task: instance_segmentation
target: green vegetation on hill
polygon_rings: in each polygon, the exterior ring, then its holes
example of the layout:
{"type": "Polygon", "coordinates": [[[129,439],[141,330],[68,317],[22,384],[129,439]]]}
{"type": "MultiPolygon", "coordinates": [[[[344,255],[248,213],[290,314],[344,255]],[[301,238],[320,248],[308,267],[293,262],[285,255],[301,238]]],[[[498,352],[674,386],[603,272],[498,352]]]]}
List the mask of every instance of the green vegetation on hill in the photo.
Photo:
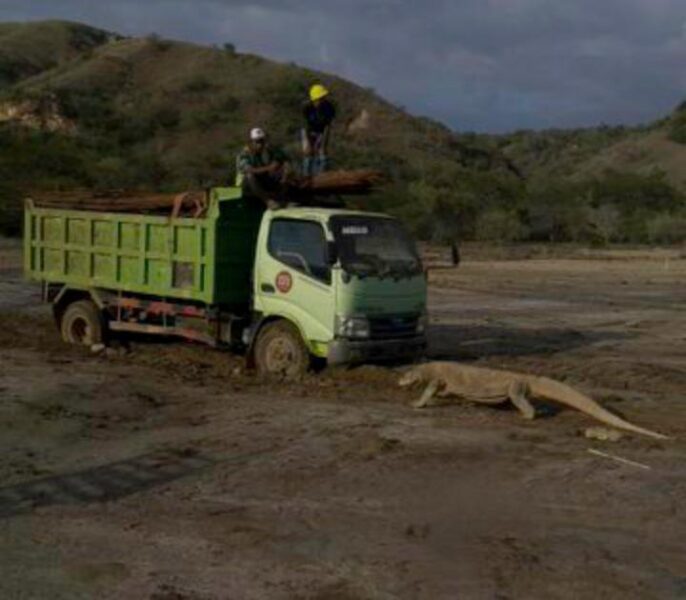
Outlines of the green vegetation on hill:
{"type": "Polygon", "coordinates": [[[447,241],[456,237],[506,241],[529,239],[596,241],[668,242],[683,238],[684,200],[677,181],[653,168],[625,169],[620,161],[606,159],[600,172],[589,167],[589,163],[629,141],[638,143],[648,133],[679,149],[686,148],[668,140],[666,131],[607,128],[577,131],[519,132],[506,136],[459,135],[428,119],[413,117],[368,90],[334,76],[237,52],[228,42],[222,49],[168,41],[152,35],[144,39],[126,38],[74,23],[0,24],[0,229],[18,231],[21,195],[36,190],[131,188],[174,190],[227,183],[233,179],[233,163],[250,127],[260,124],[296,158],[301,104],[312,81],[321,81],[332,89],[340,110],[332,150],[336,168],[379,167],[393,177],[393,184],[374,197],[364,200],[364,206],[400,214],[422,238],[447,241]]]}
{"type": "Polygon", "coordinates": [[[78,24],[56,21],[46,21],[34,23],[0,23],[0,87],[6,86],[51,68],[65,61],[87,53],[115,36],[103,31],[78,24]]]}
{"type": "Polygon", "coordinates": [[[686,101],[679,106],[670,120],[669,125],[669,139],[680,144],[686,144],[686,101]]]}

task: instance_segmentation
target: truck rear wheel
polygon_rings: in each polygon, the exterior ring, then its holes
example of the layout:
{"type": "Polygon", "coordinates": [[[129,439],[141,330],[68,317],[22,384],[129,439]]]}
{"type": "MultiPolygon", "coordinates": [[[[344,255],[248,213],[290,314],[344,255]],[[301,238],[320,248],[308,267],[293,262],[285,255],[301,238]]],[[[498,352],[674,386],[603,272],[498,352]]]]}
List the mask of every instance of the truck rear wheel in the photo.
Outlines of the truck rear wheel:
{"type": "Polygon", "coordinates": [[[79,300],[68,305],[63,314],[61,319],[60,328],[62,337],[65,342],[78,345],[90,346],[103,343],[104,321],[101,312],[92,300],[79,300]]]}
{"type": "Polygon", "coordinates": [[[267,324],[259,333],[255,345],[255,362],[258,373],[262,376],[276,376],[291,380],[301,378],[307,371],[310,364],[310,357],[307,349],[297,328],[287,321],[277,321],[267,324]]]}

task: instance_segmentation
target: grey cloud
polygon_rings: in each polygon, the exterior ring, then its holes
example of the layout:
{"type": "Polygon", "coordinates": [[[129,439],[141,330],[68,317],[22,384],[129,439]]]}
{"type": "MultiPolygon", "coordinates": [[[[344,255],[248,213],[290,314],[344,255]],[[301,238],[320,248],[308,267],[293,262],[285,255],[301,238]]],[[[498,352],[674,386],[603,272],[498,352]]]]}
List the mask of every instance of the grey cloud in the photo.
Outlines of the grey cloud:
{"type": "Polygon", "coordinates": [[[375,89],[392,101],[405,105],[409,110],[438,118],[459,129],[498,131],[526,127],[575,126],[652,120],[663,114],[686,96],[686,3],[682,0],[507,0],[437,0],[418,2],[411,0],[257,0],[150,0],[146,1],[116,0],[98,4],[84,0],[0,2],[0,19],[70,18],[132,35],[156,31],[165,36],[205,43],[233,42],[240,49],[333,72],[375,89]]]}

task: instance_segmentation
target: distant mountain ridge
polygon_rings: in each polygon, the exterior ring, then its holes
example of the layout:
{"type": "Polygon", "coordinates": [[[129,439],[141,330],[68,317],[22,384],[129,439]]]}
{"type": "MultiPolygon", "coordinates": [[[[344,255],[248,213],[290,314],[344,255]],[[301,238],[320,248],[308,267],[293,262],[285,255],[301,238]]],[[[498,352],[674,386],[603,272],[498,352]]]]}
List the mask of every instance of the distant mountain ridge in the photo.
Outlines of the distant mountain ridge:
{"type": "Polygon", "coordinates": [[[679,109],[674,114],[642,127],[600,127],[577,130],[560,130],[516,133],[497,137],[496,147],[527,175],[534,177],[543,175],[548,176],[555,174],[575,179],[599,176],[607,170],[628,171],[647,175],[656,170],[664,172],[671,183],[682,190],[686,190],[686,144],[674,140],[673,132],[681,118],[679,109]]]}

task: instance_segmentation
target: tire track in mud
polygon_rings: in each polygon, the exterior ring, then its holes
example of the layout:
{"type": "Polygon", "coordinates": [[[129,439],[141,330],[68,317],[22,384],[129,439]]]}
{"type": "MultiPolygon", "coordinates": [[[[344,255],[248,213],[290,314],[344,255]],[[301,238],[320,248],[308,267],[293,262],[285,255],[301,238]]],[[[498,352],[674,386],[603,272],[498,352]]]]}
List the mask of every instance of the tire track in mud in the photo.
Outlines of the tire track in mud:
{"type": "Polygon", "coordinates": [[[76,472],[48,477],[0,488],[0,519],[7,518],[30,512],[36,508],[61,504],[79,504],[112,501],[195,474],[220,464],[242,465],[265,455],[266,451],[223,457],[206,456],[196,453],[167,451],[143,455],[76,472]]]}

